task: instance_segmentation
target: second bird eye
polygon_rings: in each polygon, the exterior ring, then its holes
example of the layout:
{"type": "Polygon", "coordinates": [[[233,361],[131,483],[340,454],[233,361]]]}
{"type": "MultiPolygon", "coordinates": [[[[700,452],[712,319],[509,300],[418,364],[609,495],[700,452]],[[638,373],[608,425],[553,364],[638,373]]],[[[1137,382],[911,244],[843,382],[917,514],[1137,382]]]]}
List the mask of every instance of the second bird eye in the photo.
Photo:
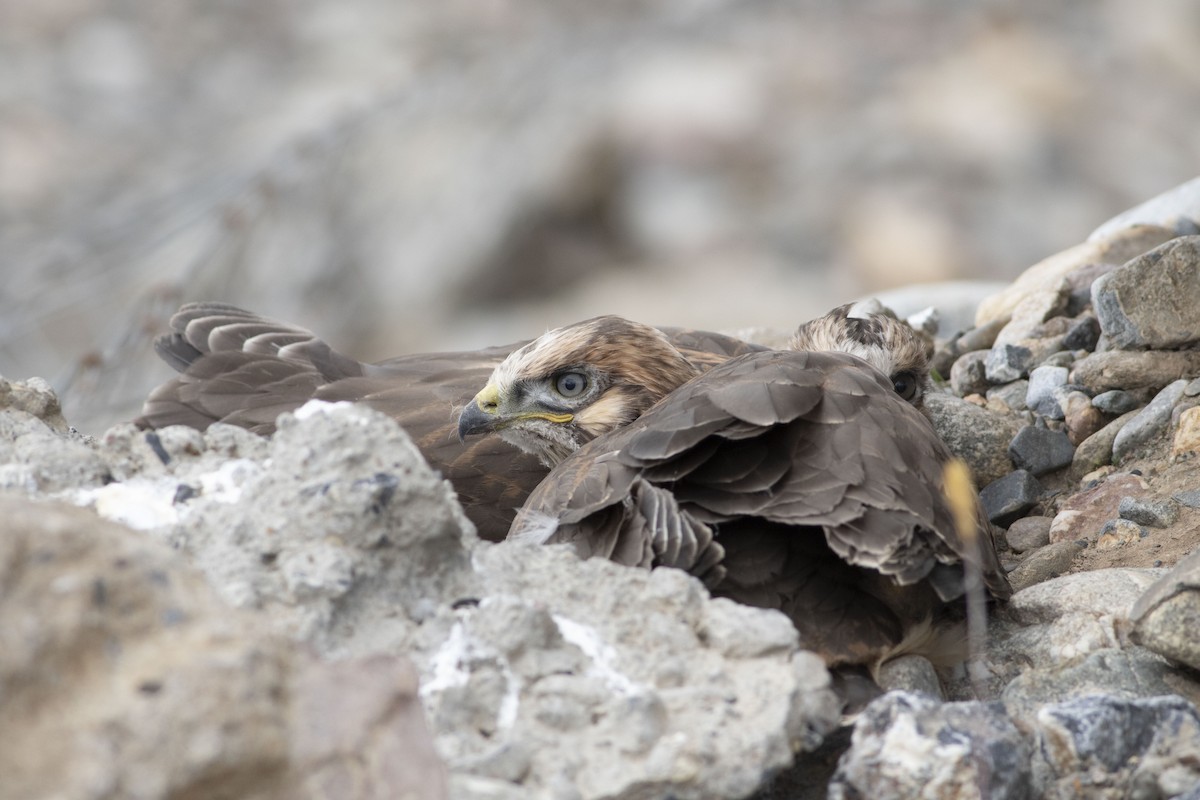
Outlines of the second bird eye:
{"type": "Polygon", "coordinates": [[[587,377],[581,373],[575,372],[569,372],[559,375],[555,380],[555,389],[560,395],[570,398],[578,396],[587,388],[587,377]]]}

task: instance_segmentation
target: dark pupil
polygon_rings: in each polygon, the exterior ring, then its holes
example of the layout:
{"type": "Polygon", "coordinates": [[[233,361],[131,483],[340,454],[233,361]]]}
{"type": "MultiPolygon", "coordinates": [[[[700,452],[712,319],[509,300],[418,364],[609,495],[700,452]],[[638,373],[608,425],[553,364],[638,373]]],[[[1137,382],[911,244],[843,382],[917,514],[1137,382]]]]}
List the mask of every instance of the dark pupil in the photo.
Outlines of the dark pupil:
{"type": "Polygon", "coordinates": [[[897,394],[907,399],[913,392],[915,388],[913,384],[913,379],[911,375],[907,373],[901,373],[893,378],[893,386],[897,394]]]}
{"type": "Polygon", "coordinates": [[[567,375],[563,377],[560,384],[563,391],[569,393],[573,393],[579,388],[578,379],[574,376],[567,375]]]}

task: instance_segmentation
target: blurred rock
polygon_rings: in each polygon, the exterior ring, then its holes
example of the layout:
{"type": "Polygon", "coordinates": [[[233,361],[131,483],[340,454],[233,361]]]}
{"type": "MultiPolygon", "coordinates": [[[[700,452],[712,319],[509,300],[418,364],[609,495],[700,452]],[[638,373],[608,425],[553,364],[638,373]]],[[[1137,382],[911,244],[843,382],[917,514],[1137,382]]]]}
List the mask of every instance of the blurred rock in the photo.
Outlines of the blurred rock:
{"type": "Polygon", "coordinates": [[[1200,643],[1195,634],[1200,627],[1200,549],[1186,557],[1148,588],[1135,602],[1129,616],[1133,627],[1131,638],[1143,646],[1173,661],[1185,664],[1194,669],[1200,669],[1200,643]]]}
{"type": "Polygon", "coordinates": [[[1187,381],[1180,379],[1164,387],[1145,408],[1141,409],[1116,435],[1113,445],[1113,461],[1118,464],[1128,455],[1151,440],[1164,430],[1170,420],[1173,408],[1182,398],[1187,381]]]}
{"type": "Polygon", "coordinates": [[[1178,459],[1188,454],[1200,452],[1200,407],[1193,407],[1185,410],[1179,417],[1179,423],[1173,438],[1171,454],[1173,459],[1178,459]]]}
{"type": "Polygon", "coordinates": [[[1076,555],[1085,548],[1084,544],[1074,541],[1062,541],[1051,543],[1035,550],[1009,573],[1008,578],[1015,592],[1019,592],[1027,588],[1067,573],[1076,555]]]}
{"type": "Polygon", "coordinates": [[[1136,543],[1147,535],[1146,530],[1136,523],[1126,519],[1115,519],[1105,522],[1095,540],[1096,551],[1105,552],[1136,543]]]}
{"type": "Polygon", "coordinates": [[[949,374],[949,380],[954,393],[960,396],[987,391],[990,384],[986,374],[986,362],[990,355],[989,351],[974,351],[963,354],[955,360],[949,374]]]}
{"type": "Polygon", "coordinates": [[[1114,347],[1121,349],[1170,349],[1188,345],[1200,339],[1200,305],[1194,301],[1200,294],[1200,237],[1180,237],[1155,249],[1100,278],[1092,285],[1093,301],[1102,331],[1114,347]]]}
{"type": "Polygon", "coordinates": [[[1076,481],[1096,469],[1111,463],[1113,456],[1113,444],[1120,430],[1137,415],[1137,411],[1130,411],[1109,423],[1079,444],[1073,458],[1070,474],[1076,481]]]}
{"type": "Polygon", "coordinates": [[[1099,394],[1092,398],[1092,402],[1095,407],[1107,414],[1120,415],[1138,408],[1140,404],[1135,396],[1128,392],[1121,390],[1109,390],[1099,394]]]}
{"type": "Polygon", "coordinates": [[[921,695],[894,691],[871,703],[855,724],[852,746],[842,758],[829,786],[829,798],[889,797],[1010,798],[1014,800],[1031,796],[1030,749],[1027,741],[997,703],[942,703],[921,695]]]}
{"type": "Polygon", "coordinates": [[[1195,221],[1200,219],[1200,178],[1194,178],[1181,184],[1111,218],[1096,228],[1088,238],[1092,240],[1101,240],[1124,228],[1142,224],[1154,225],[1166,228],[1175,228],[1180,219],[1195,221]]]}
{"type": "Polygon", "coordinates": [[[1140,352],[1112,351],[1091,354],[1075,362],[1070,378],[1070,382],[1084,385],[1097,394],[1113,389],[1129,390],[1146,388],[1157,391],[1174,381],[1200,374],[1200,351],[1160,351],[1140,352]]]}
{"type": "Polygon", "coordinates": [[[1100,430],[1109,422],[1110,418],[1092,403],[1092,398],[1083,392],[1063,387],[1055,392],[1055,398],[1062,409],[1069,440],[1076,447],[1100,430]]]}
{"type": "Polygon", "coordinates": [[[980,492],[980,500],[989,520],[995,524],[1003,527],[1010,524],[1022,516],[1035,505],[1041,495],[1041,485],[1032,474],[1024,470],[1016,470],[1002,478],[986,485],[980,492]]]}
{"type": "Polygon", "coordinates": [[[931,393],[926,398],[926,409],[937,432],[954,454],[965,461],[971,469],[976,485],[984,486],[1011,472],[1014,467],[1006,453],[1008,444],[1021,428],[1021,423],[988,412],[959,398],[949,395],[931,393]]]}
{"type": "Polygon", "coordinates": [[[1126,473],[1112,475],[1098,485],[1072,495],[1060,504],[1058,513],[1055,517],[1050,530],[1050,542],[1085,540],[1094,541],[1106,521],[1117,518],[1120,502],[1126,497],[1146,497],[1150,487],[1142,477],[1126,473]]]}
{"type": "Polygon", "coordinates": [[[1054,395],[1055,390],[1067,384],[1069,370],[1065,367],[1041,365],[1030,371],[1029,382],[1025,401],[1028,408],[1036,413],[1055,419],[1064,419],[1064,412],[1054,395]]]}
{"type": "Polygon", "coordinates": [[[1049,543],[1049,529],[1053,518],[1042,516],[1029,516],[1014,521],[1005,534],[1005,539],[1010,549],[1017,553],[1022,553],[1042,547],[1049,543]]]}
{"type": "Polygon", "coordinates": [[[1032,750],[1034,783],[1042,797],[1130,797],[1130,791],[1147,796],[1176,797],[1200,785],[1200,768],[1193,755],[1200,750],[1200,714],[1192,703],[1178,697],[1125,698],[1110,696],[1093,696],[1074,699],[1042,708],[1036,716],[1036,742],[1032,750]]]}
{"type": "Polygon", "coordinates": [[[1040,476],[1071,464],[1075,449],[1065,432],[1052,430],[1037,426],[1027,426],[1020,431],[1012,441],[1008,450],[1009,456],[1018,469],[1027,471],[1035,476],[1040,476]]]}
{"type": "Polygon", "coordinates": [[[1132,521],[1138,524],[1159,528],[1167,527],[1174,523],[1178,516],[1178,508],[1172,500],[1156,501],[1131,497],[1122,497],[1119,503],[1118,510],[1120,518],[1132,521]]]}
{"type": "Polygon", "coordinates": [[[1090,351],[1094,350],[1099,338],[1101,331],[1100,325],[1096,317],[1089,314],[1081,316],[1073,322],[1064,336],[1063,343],[1064,349],[1072,351],[1085,350],[1090,351]]]}
{"type": "Polygon", "coordinates": [[[995,341],[996,345],[1015,344],[1027,339],[1043,338],[1051,334],[1043,330],[1042,326],[1046,321],[1059,316],[1065,311],[1068,294],[1065,280],[1056,285],[1034,291],[1023,297],[1014,308],[1009,321],[998,334],[995,341]]]}

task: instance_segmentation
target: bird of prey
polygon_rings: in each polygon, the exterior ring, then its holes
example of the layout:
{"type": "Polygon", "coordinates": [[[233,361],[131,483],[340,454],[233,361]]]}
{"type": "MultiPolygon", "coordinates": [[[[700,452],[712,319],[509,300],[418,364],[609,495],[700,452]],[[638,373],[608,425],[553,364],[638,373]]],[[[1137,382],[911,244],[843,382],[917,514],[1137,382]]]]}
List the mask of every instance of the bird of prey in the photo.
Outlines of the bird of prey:
{"type": "MultiPolygon", "coordinates": [[[[453,483],[467,515],[484,539],[502,540],[517,510],[553,462],[520,452],[495,435],[462,442],[457,414],[489,376],[514,352],[528,352],[523,342],[475,351],[411,354],[368,365],[338,352],[310,331],[222,303],[185,304],[170,320],[171,332],[156,339],[156,352],[180,374],[153,390],[136,422],[145,429],[180,424],[203,430],[215,422],[234,424],[262,434],[272,434],[278,414],[296,409],[311,399],[360,402],[391,416],[405,428],[431,465],[453,483]]],[[[580,409],[569,424],[549,423],[551,412],[533,412],[523,418],[523,425],[554,424],[581,443],[634,418],[670,390],[724,359],[764,348],[721,334],[675,328],[656,329],[616,317],[600,317],[544,333],[536,359],[520,361],[519,385],[532,396],[560,390],[571,391],[571,370],[582,370],[592,383],[575,405],[586,399],[592,409],[580,409]]]]}
{"type": "MultiPolygon", "coordinates": [[[[603,557],[641,567],[674,566],[700,577],[715,595],[785,612],[797,626],[803,646],[821,654],[829,665],[876,665],[905,649],[916,652],[945,645],[934,635],[915,643],[916,633],[936,631],[941,621],[960,613],[966,562],[997,599],[1012,593],[997,560],[985,518],[977,507],[978,531],[960,533],[942,486],[944,469],[953,458],[924,415],[898,395],[892,380],[851,353],[786,351],[752,353],[726,361],[680,387],[633,422],[587,444],[562,461],[532,493],[514,523],[509,539],[546,543],[569,542],[582,557],[603,557]]],[[[858,325],[845,315],[818,323],[799,343],[818,341],[821,327],[858,325]]],[[[926,376],[913,374],[918,388],[926,376]]],[[[884,324],[874,317],[868,328],[884,324]]]]}

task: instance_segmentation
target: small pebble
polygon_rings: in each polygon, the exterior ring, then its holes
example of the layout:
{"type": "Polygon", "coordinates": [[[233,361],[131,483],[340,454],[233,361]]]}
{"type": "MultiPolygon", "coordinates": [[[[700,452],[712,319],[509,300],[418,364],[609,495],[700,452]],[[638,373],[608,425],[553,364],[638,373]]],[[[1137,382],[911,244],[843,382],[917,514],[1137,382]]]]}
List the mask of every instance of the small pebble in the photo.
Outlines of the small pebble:
{"type": "Polygon", "coordinates": [[[985,371],[988,381],[995,383],[1006,383],[1020,378],[1026,374],[1032,365],[1032,351],[1027,347],[1009,344],[1002,344],[994,347],[988,352],[985,361],[985,371]]]}
{"type": "Polygon", "coordinates": [[[1010,549],[1017,553],[1024,553],[1044,546],[1049,544],[1049,534],[1052,518],[1045,516],[1030,516],[1014,521],[1005,534],[1005,539],[1010,549]]]}
{"type": "Polygon", "coordinates": [[[1066,367],[1056,366],[1039,366],[1031,371],[1029,378],[1029,385],[1026,397],[1026,404],[1029,409],[1039,414],[1056,419],[1063,419],[1064,413],[1054,395],[1055,390],[1066,385],[1068,380],[1069,371],[1066,367]]]}
{"type": "Polygon", "coordinates": [[[960,396],[986,391],[989,385],[986,374],[985,361],[988,356],[988,351],[976,351],[966,353],[958,358],[950,369],[949,380],[954,393],[960,396]]]}
{"type": "Polygon", "coordinates": [[[1023,379],[988,389],[986,393],[986,397],[989,403],[997,402],[1002,404],[1011,411],[1021,412],[1027,410],[1026,398],[1028,391],[1028,381],[1023,379]]]}
{"type": "Polygon", "coordinates": [[[1192,397],[1200,395],[1200,378],[1191,381],[1184,389],[1184,395],[1192,397]]]}
{"type": "Polygon", "coordinates": [[[1096,543],[1097,550],[1104,551],[1115,549],[1138,541],[1147,535],[1145,530],[1135,523],[1126,519],[1118,519],[1107,522],[1102,529],[1096,543]]]}
{"type": "Polygon", "coordinates": [[[1172,498],[1184,506],[1191,508],[1200,508],[1200,489],[1196,490],[1190,490],[1177,493],[1172,498]]]}
{"type": "Polygon", "coordinates": [[[1170,501],[1150,501],[1140,500],[1131,496],[1121,497],[1118,508],[1120,518],[1142,525],[1159,528],[1169,527],[1177,518],[1178,510],[1174,503],[1170,501]]]}
{"type": "Polygon", "coordinates": [[[1092,400],[1092,404],[1100,410],[1108,414],[1119,415],[1132,411],[1139,406],[1138,399],[1130,393],[1123,390],[1110,390],[1097,395],[1092,400]]]}
{"type": "Polygon", "coordinates": [[[1069,368],[1075,359],[1074,354],[1069,351],[1061,351],[1051,355],[1042,361],[1040,365],[1047,366],[1053,366],[1069,368]]]}

